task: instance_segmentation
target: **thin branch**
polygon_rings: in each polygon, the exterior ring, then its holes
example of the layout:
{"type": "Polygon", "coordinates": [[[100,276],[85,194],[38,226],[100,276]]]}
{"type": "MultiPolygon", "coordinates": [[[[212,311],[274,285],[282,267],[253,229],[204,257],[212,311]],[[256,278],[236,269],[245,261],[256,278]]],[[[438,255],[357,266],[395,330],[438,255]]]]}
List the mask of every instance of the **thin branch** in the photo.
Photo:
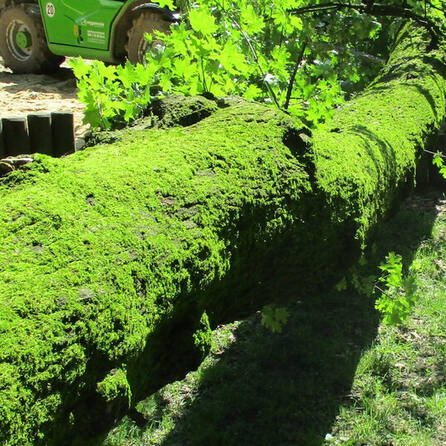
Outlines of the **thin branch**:
{"type": "Polygon", "coordinates": [[[262,76],[262,79],[266,86],[275,104],[280,110],[282,109],[273,90],[269,84],[266,80],[266,74],[261,66],[256,50],[253,46],[251,42],[249,37],[236,20],[233,20],[236,26],[242,34],[244,38],[250,49],[252,55],[262,76]]]}
{"type": "Polygon", "coordinates": [[[434,152],[426,149],[422,150],[427,153],[431,154],[435,156],[438,156],[442,158],[446,159],[446,155],[443,155],[443,154],[439,152],[434,152]]]}
{"type": "Polygon", "coordinates": [[[217,4],[221,9],[229,18],[235,25],[241,33],[248,46],[256,64],[259,71],[272,99],[279,110],[283,110],[282,109],[273,90],[266,80],[266,74],[262,68],[256,50],[252,44],[250,38],[235,18],[225,9],[217,2],[217,4]]]}
{"type": "Polygon", "coordinates": [[[301,15],[309,13],[334,11],[342,9],[346,9],[355,10],[360,13],[363,13],[375,16],[382,16],[399,17],[413,20],[427,29],[430,33],[433,41],[432,44],[436,45],[441,34],[441,31],[436,24],[431,21],[426,17],[424,17],[412,12],[411,8],[404,7],[398,7],[390,5],[380,4],[376,4],[372,2],[357,4],[338,2],[330,2],[318,5],[312,5],[288,10],[289,13],[295,15],[301,15]]]}
{"type": "Polygon", "coordinates": [[[7,158],[1,159],[1,162],[4,163],[12,165],[17,166],[23,165],[34,161],[34,158],[30,157],[23,157],[21,158],[7,158]]]}
{"type": "Polygon", "coordinates": [[[203,80],[203,85],[206,92],[210,92],[209,91],[206,84],[206,78],[205,74],[203,58],[201,58],[201,65],[203,80]]]}
{"type": "Polygon", "coordinates": [[[294,66],[289,82],[285,100],[284,109],[286,110],[288,109],[291,96],[296,76],[300,65],[303,59],[305,51],[307,47],[307,40],[304,40],[303,44],[302,45],[301,50],[294,66]]]}
{"type": "Polygon", "coordinates": [[[387,292],[382,289],[376,284],[375,283],[374,287],[379,290],[382,294],[387,294],[387,292]]]}

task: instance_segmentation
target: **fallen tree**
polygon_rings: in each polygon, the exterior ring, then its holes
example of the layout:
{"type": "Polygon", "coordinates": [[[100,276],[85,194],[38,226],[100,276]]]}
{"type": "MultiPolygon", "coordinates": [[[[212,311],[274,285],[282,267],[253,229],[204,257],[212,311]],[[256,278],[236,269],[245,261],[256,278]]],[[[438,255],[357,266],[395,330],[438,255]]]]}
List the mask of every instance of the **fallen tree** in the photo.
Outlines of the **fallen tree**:
{"type": "Polygon", "coordinates": [[[383,73],[364,94],[340,109],[328,127],[315,132],[308,147],[301,141],[299,124],[286,115],[262,105],[233,100],[216,107],[213,102],[202,99],[186,101],[164,120],[194,126],[124,131],[112,145],[100,145],[60,160],[37,154],[33,163],[1,180],[0,191],[0,232],[3,246],[0,255],[0,443],[4,445],[66,444],[73,432],[87,420],[98,427],[101,419],[109,419],[122,413],[172,365],[175,352],[191,341],[204,310],[215,324],[246,307],[261,305],[249,291],[275,270],[292,267],[293,273],[302,277],[302,293],[335,276],[333,265],[361,248],[407,182],[411,182],[419,152],[444,117],[446,84],[443,52],[433,50],[426,55],[423,31],[413,29],[403,32],[383,73]]]}

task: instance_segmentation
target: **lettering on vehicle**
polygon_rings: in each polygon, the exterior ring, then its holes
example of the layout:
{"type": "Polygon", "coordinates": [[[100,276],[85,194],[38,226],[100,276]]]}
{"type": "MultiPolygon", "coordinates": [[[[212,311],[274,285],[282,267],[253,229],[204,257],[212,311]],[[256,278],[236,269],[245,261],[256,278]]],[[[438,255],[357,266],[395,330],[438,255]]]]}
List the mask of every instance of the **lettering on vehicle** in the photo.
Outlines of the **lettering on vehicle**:
{"type": "Polygon", "coordinates": [[[89,21],[85,19],[84,18],[81,22],[82,27],[83,26],[86,26],[100,28],[104,28],[105,24],[101,22],[89,21]]]}
{"type": "Polygon", "coordinates": [[[87,30],[87,39],[89,42],[96,43],[104,43],[105,41],[105,32],[97,31],[87,30]]]}
{"type": "Polygon", "coordinates": [[[46,13],[47,16],[51,18],[55,16],[55,12],[56,13],[54,4],[50,2],[48,2],[45,7],[46,13]]]}
{"type": "Polygon", "coordinates": [[[87,21],[87,25],[93,27],[97,27],[102,28],[106,25],[104,23],[100,22],[87,21]]]}

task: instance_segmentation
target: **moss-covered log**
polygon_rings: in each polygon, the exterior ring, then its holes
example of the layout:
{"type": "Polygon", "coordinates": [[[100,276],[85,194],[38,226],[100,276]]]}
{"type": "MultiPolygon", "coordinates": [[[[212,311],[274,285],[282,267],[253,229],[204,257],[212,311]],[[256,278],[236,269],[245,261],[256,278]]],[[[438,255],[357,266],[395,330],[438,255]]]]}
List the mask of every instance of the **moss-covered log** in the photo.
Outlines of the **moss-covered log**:
{"type": "MultiPolygon", "coordinates": [[[[211,307],[205,291],[214,286],[213,300],[217,298],[219,283],[230,274],[235,287],[229,293],[236,301],[245,287],[252,283],[262,262],[250,270],[244,268],[250,256],[261,258],[275,251],[279,237],[292,228],[303,204],[302,196],[310,191],[308,174],[283,141],[293,129],[292,121],[267,107],[254,104],[239,103],[217,112],[194,127],[126,132],[112,145],[102,145],[60,160],[38,155],[27,173],[17,172],[3,180],[0,204],[2,249],[0,257],[1,272],[0,425],[1,441],[6,444],[37,444],[36,438],[45,435],[44,443],[64,444],[68,436],[66,428],[83,416],[94,418],[94,395],[98,392],[109,405],[103,409],[114,412],[128,404],[141,376],[149,380],[153,372],[142,357],[156,340],[148,340],[163,318],[190,312],[190,321],[198,320],[203,309],[211,307]]],[[[237,303],[228,300],[224,305],[230,307],[237,303]]]]}
{"type": "Polygon", "coordinates": [[[316,185],[323,195],[334,223],[341,222],[351,229],[346,232],[350,235],[353,228],[357,240],[363,245],[373,227],[391,207],[392,201],[398,197],[397,191],[408,181],[413,183],[417,162],[423,154],[422,150],[439,127],[445,116],[446,56],[444,48],[426,53],[426,42],[430,40],[420,30],[406,29],[401,32],[388,62],[379,76],[361,96],[343,106],[335,115],[329,126],[314,134],[312,147],[314,154],[316,185]]]}
{"type": "Polygon", "coordinates": [[[163,345],[170,327],[193,329],[205,309],[217,321],[250,304],[254,297],[248,292],[269,273],[290,264],[302,279],[302,289],[311,289],[349,247],[363,245],[370,231],[390,207],[402,185],[411,179],[419,150],[444,117],[446,84],[441,53],[424,54],[422,35],[414,31],[409,39],[403,35],[383,74],[365,94],[340,109],[328,129],[318,131],[306,149],[299,137],[299,126],[288,117],[262,105],[236,101],[219,109],[205,101],[194,126],[126,131],[111,145],[99,145],[59,161],[39,154],[31,165],[1,180],[0,187],[0,303],[0,444],[5,445],[67,444],[71,429],[85,417],[97,423],[95,408],[102,401],[103,414],[118,414],[132,403],[161,367],[152,352],[174,352],[178,345],[163,345]]]}

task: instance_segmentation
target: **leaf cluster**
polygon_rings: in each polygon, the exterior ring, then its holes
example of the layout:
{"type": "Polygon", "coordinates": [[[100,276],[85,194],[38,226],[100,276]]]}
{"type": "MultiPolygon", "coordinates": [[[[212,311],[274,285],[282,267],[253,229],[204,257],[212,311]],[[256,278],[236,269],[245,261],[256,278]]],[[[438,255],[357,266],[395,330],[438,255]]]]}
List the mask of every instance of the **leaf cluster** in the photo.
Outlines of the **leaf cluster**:
{"type": "MultiPolygon", "coordinates": [[[[310,126],[315,126],[329,118],[334,108],[343,101],[342,82],[357,83],[361,78],[358,59],[358,54],[345,45],[345,35],[339,46],[335,39],[342,34],[345,24],[352,19],[351,14],[321,15],[304,20],[290,13],[292,9],[307,3],[297,0],[282,0],[249,2],[245,0],[204,0],[190,9],[185,20],[168,35],[156,34],[156,41],[162,40],[165,46],[152,49],[148,55],[148,66],[155,67],[155,80],[160,89],[167,93],[194,95],[199,94],[208,94],[216,96],[239,95],[247,99],[272,103],[278,107],[306,120],[310,126]]],[[[381,25],[369,18],[364,21],[353,11],[362,38],[375,38],[381,25]]]]}
{"type": "Polygon", "coordinates": [[[437,167],[440,174],[445,180],[446,178],[446,166],[444,160],[444,155],[440,152],[436,152],[438,153],[435,153],[432,161],[433,165],[437,167]]]}
{"type": "Polygon", "coordinates": [[[408,317],[415,301],[415,293],[416,287],[412,276],[403,277],[402,256],[390,251],[385,260],[379,267],[382,273],[378,280],[384,285],[385,290],[376,285],[376,289],[381,293],[375,303],[375,308],[383,314],[383,322],[392,325],[398,325],[405,321],[408,317]]]}
{"type": "Polygon", "coordinates": [[[262,325],[274,333],[281,333],[284,325],[287,323],[289,316],[288,310],[284,307],[277,307],[273,305],[267,305],[263,307],[261,314],[262,314],[261,323],[262,325]]]}
{"type": "Polygon", "coordinates": [[[129,62],[122,66],[106,66],[102,61],[94,61],[87,63],[79,57],[68,61],[77,79],[78,90],[78,99],[85,104],[84,121],[90,124],[92,128],[108,129],[121,127],[142,115],[152,100],[150,87],[152,83],[153,75],[149,67],[145,67],[141,65],[133,65],[129,62]]]}
{"type": "MultiPolygon", "coordinates": [[[[325,0],[203,0],[199,3],[183,5],[184,12],[182,23],[171,26],[171,33],[165,34],[156,31],[146,37],[150,41],[146,66],[107,67],[100,62],[87,65],[77,60],[71,64],[79,81],[79,99],[86,104],[86,120],[94,127],[108,128],[121,126],[141,115],[151,102],[151,90],[168,94],[221,96],[238,95],[247,99],[269,103],[301,119],[311,128],[325,122],[345,97],[361,89],[374,77],[387,55],[389,43],[405,19],[412,18],[428,28],[437,30],[444,17],[444,1],[413,1],[393,0],[382,4],[374,1],[329,2],[325,0]]],[[[162,0],[162,5],[172,7],[170,0],[162,0]]]]}

